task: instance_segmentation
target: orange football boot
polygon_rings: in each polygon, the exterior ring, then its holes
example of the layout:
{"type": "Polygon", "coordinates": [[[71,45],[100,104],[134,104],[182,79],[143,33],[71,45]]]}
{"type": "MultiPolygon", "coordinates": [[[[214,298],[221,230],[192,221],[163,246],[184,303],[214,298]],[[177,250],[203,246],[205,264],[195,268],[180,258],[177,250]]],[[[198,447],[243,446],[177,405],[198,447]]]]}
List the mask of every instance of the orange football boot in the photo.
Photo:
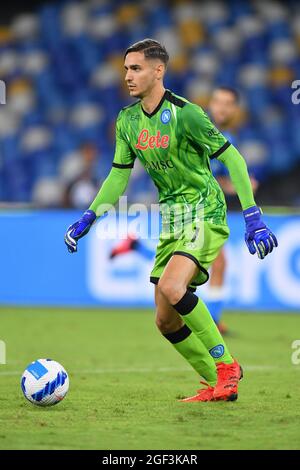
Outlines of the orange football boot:
{"type": "Polygon", "coordinates": [[[226,364],[222,362],[216,364],[217,370],[217,383],[214,389],[213,396],[214,400],[235,401],[238,397],[238,382],[242,379],[243,375],[243,371],[241,367],[235,359],[234,362],[230,364],[226,364]]]}
{"type": "Polygon", "coordinates": [[[198,390],[196,395],[182,399],[179,401],[186,402],[195,402],[200,401],[205,402],[214,400],[213,396],[214,394],[214,387],[210,386],[207,382],[201,381],[199,382],[207,387],[202,389],[198,390]]]}

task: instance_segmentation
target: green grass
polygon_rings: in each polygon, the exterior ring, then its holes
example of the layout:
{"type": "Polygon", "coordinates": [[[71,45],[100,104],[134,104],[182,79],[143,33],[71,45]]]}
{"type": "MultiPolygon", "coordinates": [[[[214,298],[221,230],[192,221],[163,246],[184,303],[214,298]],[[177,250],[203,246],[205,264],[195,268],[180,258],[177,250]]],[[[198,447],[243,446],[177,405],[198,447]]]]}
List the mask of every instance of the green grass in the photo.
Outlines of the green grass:
{"type": "Polygon", "coordinates": [[[0,449],[232,449],[300,449],[300,367],[291,363],[291,341],[300,339],[299,316],[290,314],[226,314],[225,319],[234,333],[226,342],[245,368],[245,377],[240,386],[238,402],[182,403],[175,399],[179,396],[193,394],[199,385],[197,376],[171,346],[156,330],[152,311],[128,311],[2,308],[0,312],[0,338],[7,343],[7,364],[0,367],[0,449]],[[26,401],[20,389],[20,377],[27,364],[40,357],[50,357],[62,363],[70,374],[70,390],[65,400],[54,407],[39,408],[26,401]]]}

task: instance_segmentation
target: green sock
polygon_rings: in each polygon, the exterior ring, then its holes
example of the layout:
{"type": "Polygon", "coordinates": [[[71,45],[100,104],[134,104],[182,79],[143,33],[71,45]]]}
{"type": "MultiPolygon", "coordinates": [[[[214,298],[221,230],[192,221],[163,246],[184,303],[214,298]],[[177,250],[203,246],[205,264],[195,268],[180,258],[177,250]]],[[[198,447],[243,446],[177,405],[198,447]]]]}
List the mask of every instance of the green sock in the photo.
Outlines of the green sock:
{"type": "Polygon", "coordinates": [[[166,334],[163,335],[171,342],[174,347],[189,363],[196,371],[201,376],[211,385],[214,386],[217,380],[216,368],[214,360],[207,352],[206,348],[193,332],[189,329],[187,325],[185,325],[175,332],[166,334]]]}
{"type": "Polygon", "coordinates": [[[201,341],[209,353],[216,363],[219,362],[230,363],[234,362],[222,337],[204,302],[191,292],[187,291],[180,301],[173,306],[182,316],[186,324],[201,341]]]}

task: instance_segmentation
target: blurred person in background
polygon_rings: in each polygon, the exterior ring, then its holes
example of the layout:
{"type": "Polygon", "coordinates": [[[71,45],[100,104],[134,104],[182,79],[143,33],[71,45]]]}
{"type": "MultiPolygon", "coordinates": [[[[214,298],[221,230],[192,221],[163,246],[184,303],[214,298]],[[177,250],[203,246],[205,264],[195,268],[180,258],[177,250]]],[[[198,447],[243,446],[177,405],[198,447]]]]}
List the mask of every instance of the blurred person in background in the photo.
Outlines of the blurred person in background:
{"type": "Polygon", "coordinates": [[[80,147],[79,152],[82,158],[82,163],[81,170],[77,176],[66,185],[63,201],[64,207],[69,208],[84,209],[94,197],[99,187],[99,181],[95,176],[95,169],[99,155],[97,147],[91,142],[84,142],[80,147]]]}
{"type": "MultiPolygon", "coordinates": [[[[211,119],[224,136],[231,144],[236,145],[236,139],[232,126],[238,114],[239,108],[239,95],[236,89],[225,86],[219,86],[213,92],[209,104],[209,112],[211,119]]],[[[208,304],[210,312],[220,331],[224,334],[228,333],[227,326],[221,321],[221,317],[224,306],[224,290],[226,266],[226,255],[223,246],[211,267],[208,295],[208,304]]],[[[211,168],[214,175],[226,196],[227,202],[230,206],[230,200],[234,196],[236,196],[236,192],[227,169],[217,158],[211,161],[211,168]]],[[[250,180],[254,194],[258,186],[258,182],[254,177],[250,175],[250,180]]]]}

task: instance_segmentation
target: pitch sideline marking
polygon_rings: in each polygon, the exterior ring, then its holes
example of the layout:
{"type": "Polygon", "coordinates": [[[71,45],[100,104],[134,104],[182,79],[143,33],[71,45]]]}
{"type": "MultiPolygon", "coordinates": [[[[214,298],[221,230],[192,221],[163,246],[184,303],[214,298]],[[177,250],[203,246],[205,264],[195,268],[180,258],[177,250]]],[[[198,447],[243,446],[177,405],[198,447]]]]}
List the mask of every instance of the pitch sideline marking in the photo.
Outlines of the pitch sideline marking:
{"type": "MultiPolygon", "coordinates": [[[[175,368],[173,367],[166,367],[164,368],[135,368],[113,369],[75,369],[70,371],[70,375],[81,374],[90,375],[94,374],[127,373],[155,373],[178,372],[192,372],[192,369],[188,367],[175,368]]],[[[277,366],[265,365],[250,365],[242,367],[246,371],[264,372],[274,370],[278,370],[283,369],[277,366]]],[[[0,376],[10,376],[19,375],[22,371],[0,371],[0,376]]]]}

